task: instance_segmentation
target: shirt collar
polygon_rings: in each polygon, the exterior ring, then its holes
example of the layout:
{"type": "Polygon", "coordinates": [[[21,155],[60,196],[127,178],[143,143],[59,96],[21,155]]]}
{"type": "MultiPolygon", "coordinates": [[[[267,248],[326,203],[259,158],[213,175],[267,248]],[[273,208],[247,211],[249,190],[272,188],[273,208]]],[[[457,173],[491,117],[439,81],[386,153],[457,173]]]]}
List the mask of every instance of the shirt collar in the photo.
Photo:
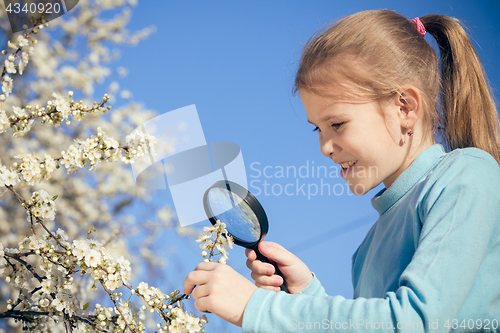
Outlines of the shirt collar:
{"type": "Polygon", "coordinates": [[[371,199],[371,203],[375,210],[381,215],[383,214],[408,192],[412,188],[438,163],[445,154],[443,146],[440,144],[435,144],[430,146],[420,153],[412,163],[393,183],[388,189],[385,188],[380,191],[371,199]]]}

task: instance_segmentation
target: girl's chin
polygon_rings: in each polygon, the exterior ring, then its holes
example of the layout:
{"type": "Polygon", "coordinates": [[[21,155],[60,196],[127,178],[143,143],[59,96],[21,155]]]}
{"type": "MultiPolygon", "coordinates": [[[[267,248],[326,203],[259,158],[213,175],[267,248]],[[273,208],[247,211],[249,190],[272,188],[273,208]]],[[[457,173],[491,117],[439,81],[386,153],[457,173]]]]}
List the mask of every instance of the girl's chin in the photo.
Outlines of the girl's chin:
{"type": "Polygon", "coordinates": [[[362,165],[358,161],[346,169],[341,168],[341,177],[347,182],[348,186],[353,194],[360,196],[365,194],[372,189],[378,186],[380,183],[376,183],[378,179],[378,170],[374,167],[366,167],[362,165]]]}
{"type": "Polygon", "coordinates": [[[357,196],[361,196],[365,194],[369,191],[363,184],[359,184],[350,184],[349,187],[352,193],[357,196]]]}

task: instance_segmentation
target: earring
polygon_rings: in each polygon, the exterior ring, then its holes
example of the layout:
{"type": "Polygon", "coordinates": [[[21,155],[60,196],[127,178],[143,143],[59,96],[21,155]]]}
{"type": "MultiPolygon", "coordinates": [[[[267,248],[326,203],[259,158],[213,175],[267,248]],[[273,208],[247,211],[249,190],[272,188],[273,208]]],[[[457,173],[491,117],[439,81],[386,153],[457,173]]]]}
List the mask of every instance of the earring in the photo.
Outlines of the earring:
{"type": "MultiPolygon", "coordinates": [[[[411,137],[413,134],[412,130],[410,128],[407,133],[407,135],[411,137]]],[[[408,123],[406,124],[407,126],[408,128],[408,123]]]]}

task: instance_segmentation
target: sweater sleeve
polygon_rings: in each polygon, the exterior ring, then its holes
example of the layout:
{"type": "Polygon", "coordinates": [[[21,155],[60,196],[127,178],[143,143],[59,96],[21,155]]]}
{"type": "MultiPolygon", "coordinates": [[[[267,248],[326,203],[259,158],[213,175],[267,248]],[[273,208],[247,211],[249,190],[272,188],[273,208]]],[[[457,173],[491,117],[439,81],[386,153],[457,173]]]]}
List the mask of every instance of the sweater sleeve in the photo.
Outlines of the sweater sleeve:
{"type": "MultiPolygon", "coordinates": [[[[427,332],[447,332],[451,329],[445,326],[446,321],[457,317],[479,273],[484,259],[498,235],[498,226],[494,226],[500,213],[500,173],[497,162],[481,155],[468,157],[448,167],[426,191],[419,207],[419,216],[423,225],[416,251],[410,263],[400,276],[397,290],[386,293],[384,298],[367,298],[346,299],[340,296],[328,296],[303,293],[294,295],[260,289],[255,291],[245,309],[243,321],[243,332],[250,333],[307,331],[312,332],[394,332],[398,331],[427,332]]],[[[496,281],[488,281],[490,285],[497,285],[496,281]]]]}
{"type": "Polygon", "coordinates": [[[313,296],[327,296],[325,290],[318,279],[314,273],[312,273],[313,275],[313,279],[305,289],[299,293],[297,294],[303,294],[313,296]]]}

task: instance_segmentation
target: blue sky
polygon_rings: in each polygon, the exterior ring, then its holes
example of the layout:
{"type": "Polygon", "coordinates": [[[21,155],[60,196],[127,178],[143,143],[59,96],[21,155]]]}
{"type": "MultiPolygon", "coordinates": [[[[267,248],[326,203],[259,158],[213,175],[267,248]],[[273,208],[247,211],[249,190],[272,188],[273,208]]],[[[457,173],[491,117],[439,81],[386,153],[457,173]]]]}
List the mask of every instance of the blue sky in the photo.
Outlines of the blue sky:
{"type": "MultiPolygon", "coordinates": [[[[260,201],[267,213],[270,225],[267,240],[275,241],[290,249],[314,271],[329,294],[352,297],[350,264],[352,255],[378,216],[369,201],[380,187],[361,197],[350,195],[343,180],[334,174],[336,166],[320,153],[317,134],[312,132],[313,126],[307,123],[304,109],[298,98],[292,95],[293,80],[302,48],[311,35],[329,21],[361,10],[386,8],[395,10],[410,18],[431,14],[445,14],[462,19],[470,28],[473,41],[481,57],[496,96],[500,95],[500,68],[498,63],[500,27],[497,16],[500,8],[498,1],[341,1],[314,0],[302,1],[141,1],[133,12],[131,30],[154,25],[158,31],[136,47],[124,50],[119,64],[129,69],[129,75],[119,81],[121,87],[132,91],[135,100],[143,102],[146,108],[162,113],[192,104],[196,105],[207,142],[233,142],[241,147],[250,189],[260,201]],[[337,192],[307,196],[308,185],[312,191],[327,183],[337,192]],[[280,176],[275,173],[287,167],[303,173],[280,176]],[[322,165],[328,170],[328,177],[318,177],[317,170],[322,165]],[[287,184],[290,195],[278,194],[287,184]],[[269,184],[265,194],[264,181],[269,184]]],[[[228,264],[249,278],[243,250],[237,248],[231,252],[228,264]]],[[[182,250],[185,273],[196,266],[201,257],[196,245],[182,250]]],[[[172,204],[168,191],[157,196],[167,204],[172,204]]],[[[218,323],[207,325],[207,332],[217,331],[218,323]]],[[[224,331],[241,331],[225,325],[224,331]]],[[[179,276],[180,286],[185,276],[179,276]]]]}

